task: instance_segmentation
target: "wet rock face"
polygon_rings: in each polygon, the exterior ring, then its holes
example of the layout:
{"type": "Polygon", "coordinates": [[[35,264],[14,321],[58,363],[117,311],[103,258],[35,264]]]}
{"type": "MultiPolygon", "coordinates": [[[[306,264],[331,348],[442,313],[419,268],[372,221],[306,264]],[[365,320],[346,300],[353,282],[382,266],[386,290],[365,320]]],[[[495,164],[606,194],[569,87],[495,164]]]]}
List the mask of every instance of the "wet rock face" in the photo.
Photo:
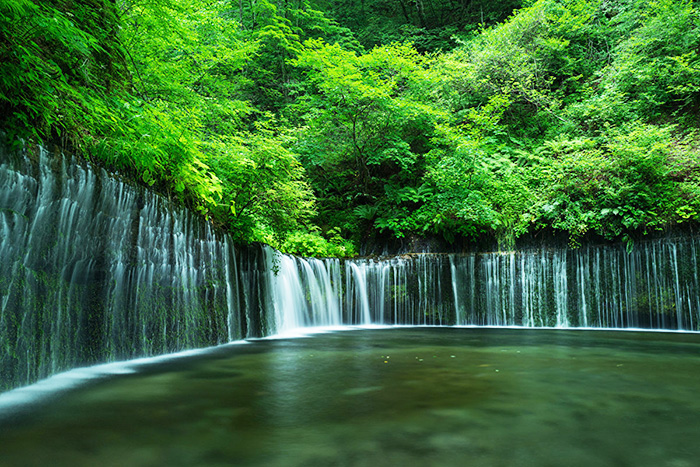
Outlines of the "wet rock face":
{"type": "Polygon", "coordinates": [[[3,157],[0,161],[0,343],[1,390],[17,386],[75,366],[169,352],[185,348],[212,345],[243,337],[238,320],[229,319],[229,314],[237,312],[238,303],[228,285],[233,276],[235,252],[225,237],[217,234],[205,222],[153,194],[74,161],[40,152],[39,157],[3,157]]]}

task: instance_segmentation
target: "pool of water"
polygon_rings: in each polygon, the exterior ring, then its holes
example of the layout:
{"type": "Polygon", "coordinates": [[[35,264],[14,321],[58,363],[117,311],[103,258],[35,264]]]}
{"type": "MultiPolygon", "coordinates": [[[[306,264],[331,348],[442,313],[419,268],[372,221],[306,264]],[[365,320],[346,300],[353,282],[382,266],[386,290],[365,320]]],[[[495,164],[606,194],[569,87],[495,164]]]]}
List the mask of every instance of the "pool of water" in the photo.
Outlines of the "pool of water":
{"type": "Polygon", "coordinates": [[[537,466],[695,466],[700,458],[700,340],[699,334],[471,328],[393,328],[350,330],[294,339],[267,339],[216,348],[200,354],[141,365],[133,373],[93,379],[73,389],[44,396],[32,404],[4,409],[0,416],[0,465],[97,465],[378,466],[382,465],[537,466]]]}

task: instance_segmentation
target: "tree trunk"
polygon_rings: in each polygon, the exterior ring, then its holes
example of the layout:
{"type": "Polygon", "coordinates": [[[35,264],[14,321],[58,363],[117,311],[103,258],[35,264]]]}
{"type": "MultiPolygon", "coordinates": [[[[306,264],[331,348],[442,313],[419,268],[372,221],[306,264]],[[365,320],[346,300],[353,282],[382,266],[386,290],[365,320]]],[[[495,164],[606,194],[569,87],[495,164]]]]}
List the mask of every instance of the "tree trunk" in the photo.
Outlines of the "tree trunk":
{"type": "Polygon", "coordinates": [[[425,28],[426,27],[426,23],[424,13],[424,8],[422,0],[415,0],[415,4],[419,20],[419,24],[421,28],[425,28]]]}

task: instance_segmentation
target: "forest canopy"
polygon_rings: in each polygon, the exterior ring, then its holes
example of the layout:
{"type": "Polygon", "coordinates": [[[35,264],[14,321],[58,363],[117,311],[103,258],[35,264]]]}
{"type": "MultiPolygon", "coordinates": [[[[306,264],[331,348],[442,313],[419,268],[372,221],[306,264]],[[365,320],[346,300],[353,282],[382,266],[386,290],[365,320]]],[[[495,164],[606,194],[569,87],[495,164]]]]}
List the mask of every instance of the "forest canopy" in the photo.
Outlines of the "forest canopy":
{"type": "Polygon", "coordinates": [[[291,253],[309,256],[351,256],[363,245],[423,237],[439,238],[447,242],[492,240],[504,248],[512,247],[517,239],[543,230],[564,233],[574,247],[589,235],[625,241],[681,224],[693,225],[700,221],[700,15],[692,0],[551,0],[494,2],[483,0],[119,0],[0,0],[0,127],[9,142],[25,141],[60,147],[181,201],[230,233],[238,242],[264,242],[291,253]]]}

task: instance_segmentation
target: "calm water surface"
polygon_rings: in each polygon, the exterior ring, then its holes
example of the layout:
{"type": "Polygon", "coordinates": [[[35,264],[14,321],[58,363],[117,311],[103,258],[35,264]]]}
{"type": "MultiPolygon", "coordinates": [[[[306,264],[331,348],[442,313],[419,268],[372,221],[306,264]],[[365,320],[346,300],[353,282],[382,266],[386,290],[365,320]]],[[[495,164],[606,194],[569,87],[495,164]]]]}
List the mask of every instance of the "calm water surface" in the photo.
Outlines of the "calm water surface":
{"type": "Polygon", "coordinates": [[[22,408],[0,414],[0,465],[117,466],[203,465],[320,466],[444,465],[475,466],[697,466],[700,452],[700,335],[690,334],[507,329],[399,328],[345,331],[298,339],[263,340],[217,348],[206,354],[142,366],[137,373],[104,378],[22,408]]]}

